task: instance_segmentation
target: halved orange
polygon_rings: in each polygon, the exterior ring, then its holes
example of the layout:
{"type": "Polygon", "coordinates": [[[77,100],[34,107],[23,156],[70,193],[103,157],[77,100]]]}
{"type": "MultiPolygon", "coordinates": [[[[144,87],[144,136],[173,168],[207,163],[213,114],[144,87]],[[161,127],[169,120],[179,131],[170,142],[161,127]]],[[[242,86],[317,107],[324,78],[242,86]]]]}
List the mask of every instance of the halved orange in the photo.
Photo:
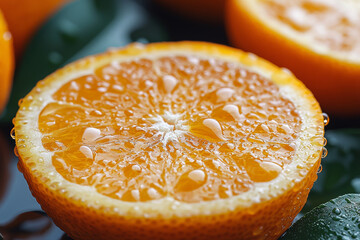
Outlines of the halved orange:
{"type": "Polygon", "coordinates": [[[276,239],[286,230],[305,203],[310,189],[317,176],[323,144],[324,124],[320,107],[308,89],[288,71],[277,67],[255,56],[229,47],[202,42],[180,42],[143,45],[135,44],[99,55],[89,57],[69,65],[41,81],[22,101],[14,122],[19,168],[23,173],[33,194],[44,209],[57,225],[75,239],[276,239]]]}
{"type": "Polygon", "coordinates": [[[14,65],[14,58],[13,54],[12,35],[8,30],[6,22],[0,9],[0,115],[5,107],[8,100],[12,84],[13,71],[14,65]]]}
{"type": "Polygon", "coordinates": [[[360,91],[360,2],[355,0],[295,0],[291,1],[271,0],[256,0],[252,1],[242,0],[230,0],[226,8],[226,14],[227,30],[230,41],[233,45],[247,51],[253,52],[278,65],[289,69],[312,91],[324,110],[333,115],[349,116],[354,115],[360,115],[360,99],[357,95],[360,91]]]}

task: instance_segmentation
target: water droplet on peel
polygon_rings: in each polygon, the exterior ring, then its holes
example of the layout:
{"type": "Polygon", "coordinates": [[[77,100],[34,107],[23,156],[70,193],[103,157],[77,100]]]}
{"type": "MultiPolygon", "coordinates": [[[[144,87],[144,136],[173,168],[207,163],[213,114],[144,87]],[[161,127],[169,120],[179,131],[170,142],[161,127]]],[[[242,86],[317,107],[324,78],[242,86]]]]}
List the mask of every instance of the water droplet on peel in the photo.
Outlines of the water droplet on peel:
{"type": "Polygon", "coordinates": [[[136,190],[131,190],[131,194],[133,198],[137,201],[141,200],[140,199],[140,194],[139,190],[135,189],[136,190]]]}
{"type": "Polygon", "coordinates": [[[21,97],[18,102],[18,106],[20,107],[23,102],[23,99],[21,97]]]}
{"type": "Polygon", "coordinates": [[[90,142],[95,140],[101,136],[101,132],[100,130],[96,128],[95,128],[90,127],[86,128],[84,132],[82,137],[82,141],[86,142],[90,142]]]}
{"type": "Polygon", "coordinates": [[[328,152],[328,151],[324,146],[322,149],[321,158],[325,158],[327,156],[328,152]]]}
{"type": "Polygon", "coordinates": [[[162,80],[163,80],[163,83],[165,91],[168,93],[172,92],[175,87],[176,86],[178,81],[177,80],[176,78],[170,75],[165,75],[167,76],[164,76],[162,80]]]}
{"type": "Polygon", "coordinates": [[[189,173],[188,176],[190,179],[196,182],[202,182],[204,181],[206,176],[204,171],[197,169],[199,170],[194,170],[189,173]]]}
{"type": "Polygon", "coordinates": [[[218,102],[219,101],[226,101],[233,96],[233,95],[235,91],[233,89],[229,88],[222,88],[218,90],[217,90],[216,94],[218,102]]]}
{"type": "Polygon", "coordinates": [[[93,159],[93,155],[92,151],[89,147],[85,146],[81,146],[79,149],[81,153],[82,152],[85,156],[86,157],[92,159],[93,159]]]}
{"type": "Polygon", "coordinates": [[[14,149],[14,153],[16,157],[19,157],[19,155],[17,147],[15,145],[14,149]]]}
{"type": "Polygon", "coordinates": [[[222,109],[226,112],[230,114],[233,118],[233,119],[237,121],[240,120],[241,116],[239,112],[239,108],[235,105],[230,104],[228,105],[227,105],[222,109]]]}
{"type": "Polygon", "coordinates": [[[210,129],[219,139],[224,140],[226,139],[223,137],[222,130],[220,123],[217,120],[213,119],[206,119],[203,121],[203,125],[210,129]]]}
{"type": "Polygon", "coordinates": [[[327,140],[324,136],[323,141],[324,139],[323,144],[323,146],[326,146],[327,144],[327,140]]]}
{"type": "Polygon", "coordinates": [[[322,165],[320,164],[319,168],[317,172],[317,173],[321,173],[323,169],[322,165]]]}
{"type": "Polygon", "coordinates": [[[15,140],[15,128],[12,128],[10,134],[11,138],[15,140]]]}
{"type": "Polygon", "coordinates": [[[325,113],[322,113],[323,117],[324,121],[323,119],[324,123],[324,126],[327,126],[329,124],[330,120],[329,116],[325,113]]]}

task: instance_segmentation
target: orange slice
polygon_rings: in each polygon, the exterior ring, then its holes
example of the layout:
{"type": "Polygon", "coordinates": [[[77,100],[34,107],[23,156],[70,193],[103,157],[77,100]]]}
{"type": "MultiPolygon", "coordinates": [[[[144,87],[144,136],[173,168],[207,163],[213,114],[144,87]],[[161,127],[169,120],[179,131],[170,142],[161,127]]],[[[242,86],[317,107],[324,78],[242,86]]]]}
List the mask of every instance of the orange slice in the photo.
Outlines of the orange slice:
{"type": "Polygon", "coordinates": [[[318,104],[309,91],[290,73],[252,55],[224,46],[199,42],[180,42],[176,43],[160,43],[145,45],[134,44],[127,47],[84,59],[69,65],[44,79],[24,98],[14,121],[17,151],[20,159],[19,168],[23,173],[34,195],[42,207],[58,226],[75,239],[275,239],[285,231],[305,203],[310,189],[317,176],[323,144],[323,117],[318,104]]]}
{"type": "Polygon", "coordinates": [[[244,50],[253,52],[271,61],[276,64],[290,69],[314,94],[325,111],[329,113],[343,116],[360,115],[360,103],[358,95],[360,88],[360,33],[360,6],[359,1],[353,0],[296,0],[292,1],[270,0],[256,0],[252,1],[240,0],[230,0],[226,9],[227,29],[230,40],[232,44],[244,50]]]}
{"type": "Polygon", "coordinates": [[[12,35],[8,30],[7,25],[0,9],[0,87],[0,115],[5,107],[9,96],[12,84],[12,80],[14,64],[13,48],[12,41],[12,35]]]}

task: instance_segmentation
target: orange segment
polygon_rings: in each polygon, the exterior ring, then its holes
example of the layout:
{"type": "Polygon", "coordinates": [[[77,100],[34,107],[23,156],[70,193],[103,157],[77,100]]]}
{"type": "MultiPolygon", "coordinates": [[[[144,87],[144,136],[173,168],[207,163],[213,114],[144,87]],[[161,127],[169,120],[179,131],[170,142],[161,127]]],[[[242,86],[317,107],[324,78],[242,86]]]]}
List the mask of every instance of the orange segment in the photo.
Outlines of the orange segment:
{"type": "Polygon", "coordinates": [[[5,107],[9,96],[12,84],[12,80],[14,64],[13,48],[12,41],[12,35],[8,30],[7,25],[0,9],[0,87],[0,115],[5,107]]]}
{"type": "Polygon", "coordinates": [[[358,40],[360,36],[360,6],[358,1],[350,0],[341,1],[335,0],[324,1],[320,0],[297,0],[291,1],[269,0],[256,0],[252,1],[240,0],[232,0],[228,2],[226,18],[228,35],[232,44],[244,50],[254,52],[280,66],[288,68],[313,91],[314,95],[318,99],[325,111],[333,114],[346,116],[359,115],[360,103],[357,96],[360,89],[360,44],[358,40]]]}
{"type": "Polygon", "coordinates": [[[227,47],[206,43],[182,42],[141,45],[132,45],[126,48],[82,60],[68,66],[45,79],[24,99],[15,120],[16,141],[20,159],[19,167],[41,205],[61,228],[76,239],[115,239],[121,235],[126,239],[182,239],[186,238],[207,239],[275,239],[288,227],[305,202],[310,188],[315,180],[323,142],[323,120],[319,106],[308,90],[289,73],[251,55],[227,47]],[[83,225],[81,219],[87,219],[84,230],[72,227],[83,225]],[[280,211],[277,215],[267,215],[269,211],[280,211]],[[139,234],[134,224],[144,230],[139,234]],[[65,222],[61,210],[69,217],[65,222]]]}

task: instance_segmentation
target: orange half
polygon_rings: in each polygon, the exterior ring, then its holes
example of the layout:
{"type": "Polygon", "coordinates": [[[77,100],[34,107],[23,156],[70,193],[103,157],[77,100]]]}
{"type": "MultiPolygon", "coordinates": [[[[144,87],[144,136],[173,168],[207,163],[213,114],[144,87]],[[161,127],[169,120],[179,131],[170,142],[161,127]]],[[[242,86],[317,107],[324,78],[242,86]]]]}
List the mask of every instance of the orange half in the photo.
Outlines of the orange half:
{"type": "Polygon", "coordinates": [[[199,42],[181,42],[177,43],[160,43],[145,45],[134,44],[127,47],[84,59],[69,65],[44,79],[24,98],[14,121],[17,151],[20,159],[19,168],[25,176],[34,195],[42,207],[58,226],[75,239],[275,239],[283,233],[304,205],[311,187],[317,176],[323,144],[324,125],[320,107],[310,92],[289,71],[281,69],[255,56],[224,46],[199,42]]]}
{"type": "Polygon", "coordinates": [[[358,95],[360,88],[360,33],[360,6],[359,1],[353,0],[295,0],[291,1],[271,0],[256,0],[252,1],[242,0],[229,0],[226,9],[226,23],[228,35],[231,43],[235,46],[247,51],[253,52],[279,66],[288,68],[312,91],[324,110],[328,113],[341,116],[353,116],[360,115],[360,103],[358,95]]]}

